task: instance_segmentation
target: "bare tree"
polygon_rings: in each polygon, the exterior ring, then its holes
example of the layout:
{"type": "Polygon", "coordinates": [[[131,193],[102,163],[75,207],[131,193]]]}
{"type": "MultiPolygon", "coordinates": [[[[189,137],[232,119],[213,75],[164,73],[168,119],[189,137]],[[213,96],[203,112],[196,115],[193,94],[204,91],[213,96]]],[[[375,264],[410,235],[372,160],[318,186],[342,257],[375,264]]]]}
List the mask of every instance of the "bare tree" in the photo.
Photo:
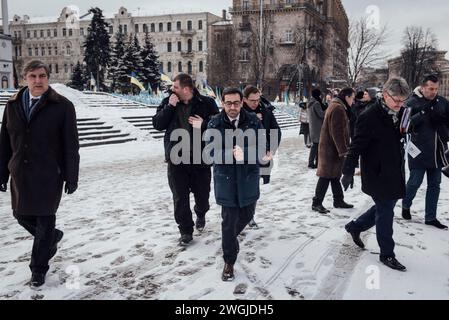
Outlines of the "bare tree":
{"type": "Polygon", "coordinates": [[[350,86],[354,87],[363,68],[373,66],[385,60],[387,56],[381,49],[382,45],[386,42],[388,35],[386,26],[382,26],[379,30],[372,28],[368,17],[364,16],[358,20],[352,21],[349,30],[349,43],[350,41],[348,60],[348,82],[350,86]]]}
{"type": "Polygon", "coordinates": [[[421,78],[427,74],[433,73],[434,74],[438,73],[438,66],[435,64],[437,56],[437,40],[435,34],[428,28],[425,32],[422,27],[410,26],[405,29],[402,41],[404,46],[401,54],[402,62],[401,74],[413,88],[419,85],[421,78]]]}

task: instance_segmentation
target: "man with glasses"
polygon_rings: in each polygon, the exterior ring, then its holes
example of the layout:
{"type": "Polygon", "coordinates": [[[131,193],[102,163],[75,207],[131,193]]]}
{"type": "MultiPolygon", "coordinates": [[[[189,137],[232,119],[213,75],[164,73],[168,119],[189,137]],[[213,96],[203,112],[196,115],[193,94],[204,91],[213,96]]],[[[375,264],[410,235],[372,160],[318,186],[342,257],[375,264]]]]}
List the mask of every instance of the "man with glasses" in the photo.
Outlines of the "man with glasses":
{"type": "Polygon", "coordinates": [[[222,98],[223,111],[210,120],[205,136],[205,140],[210,142],[210,146],[213,146],[214,184],[216,203],[222,206],[222,242],[223,256],[225,264],[222,274],[222,281],[232,281],[234,277],[234,266],[239,250],[239,245],[237,237],[253,217],[257,201],[260,195],[259,186],[260,175],[258,157],[258,153],[266,151],[258,148],[258,134],[265,134],[263,127],[256,114],[245,111],[242,107],[243,96],[239,89],[228,88],[223,91],[222,98]]]}
{"type": "MultiPolygon", "coordinates": [[[[266,131],[266,136],[268,149],[266,156],[271,160],[265,165],[261,165],[261,176],[263,180],[263,184],[268,184],[270,181],[270,175],[273,164],[273,156],[277,150],[281,140],[281,130],[273,113],[274,108],[267,99],[262,96],[261,93],[257,87],[249,85],[243,90],[243,108],[249,112],[255,113],[261,122],[266,131]],[[271,138],[276,139],[271,145],[271,138]]],[[[252,219],[248,225],[253,228],[258,228],[257,223],[252,219]]]]}
{"type": "Polygon", "coordinates": [[[387,266],[396,270],[405,271],[406,269],[395,257],[394,251],[395,243],[393,239],[393,228],[394,208],[398,200],[405,196],[405,179],[403,137],[400,128],[402,115],[404,111],[403,106],[410,92],[407,82],[402,78],[391,78],[384,84],[382,98],[370,105],[359,117],[356,123],[355,135],[350,145],[343,168],[342,184],[346,192],[349,186],[353,187],[353,181],[354,171],[360,156],[361,160],[361,169],[362,191],[372,197],[374,204],[371,208],[357,219],[348,223],[345,228],[357,246],[364,248],[364,244],[360,237],[361,232],[367,231],[375,225],[377,239],[380,249],[380,261],[387,266]]]}
{"type": "Polygon", "coordinates": [[[201,142],[201,135],[205,130],[211,116],[218,113],[217,105],[213,99],[199,94],[194,85],[192,78],[186,74],[180,74],[175,77],[170,96],[164,99],[158,108],[156,114],[153,118],[153,124],[156,130],[165,131],[164,139],[165,157],[168,164],[167,171],[169,185],[173,195],[174,207],[174,217],[181,235],[178,243],[182,246],[186,246],[192,241],[194,225],[199,232],[204,229],[206,221],[205,216],[209,208],[209,200],[211,176],[210,167],[202,161],[201,154],[204,146],[201,142]],[[180,143],[186,145],[190,153],[182,154],[185,149],[181,150],[181,155],[177,152],[172,153],[172,148],[180,143]],[[192,191],[195,201],[194,210],[197,216],[196,223],[193,222],[190,204],[190,195],[192,191]],[[197,151],[194,146],[200,146],[197,151]],[[194,142],[195,136],[199,140],[194,142]],[[174,142],[171,138],[173,133],[174,142]],[[181,134],[180,138],[177,133],[181,134]]]}
{"type": "Polygon", "coordinates": [[[447,229],[448,227],[437,220],[437,207],[440,193],[441,173],[442,168],[448,166],[449,164],[444,153],[447,149],[447,142],[449,138],[448,130],[449,126],[449,105],[446,99],[438,95],[439,82],[437,77],[432,75],[424,78],[420,88],[416,90],[412,97],[407,101],[406,105],[410,110],[410,123],[408,132],[410,135],[410,141],[407,150],[411,147],[413,151],[408,153],[408,161],[410,172],[410,176],[406,188],[406,195],[402,203],[402,215],[404,219],[409,220],[411,219],[410,209],[414,198],[423,181],[424,175],[427,175],[427,188],[425,204],[425,224],[433,226],[440,229],[447,229]]]}

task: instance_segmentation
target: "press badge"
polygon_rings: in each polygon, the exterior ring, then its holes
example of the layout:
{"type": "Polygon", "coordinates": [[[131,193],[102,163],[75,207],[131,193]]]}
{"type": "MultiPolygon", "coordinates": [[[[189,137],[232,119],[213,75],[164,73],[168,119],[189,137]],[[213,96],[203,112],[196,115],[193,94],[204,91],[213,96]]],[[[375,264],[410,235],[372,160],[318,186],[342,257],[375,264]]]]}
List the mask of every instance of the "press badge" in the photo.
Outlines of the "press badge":
{"type": "Polygon", "coordinates": [[[406,151],[412,158],[416,158],[420,153],[421,155],[421,150],[415,145],[410,141],[408,141],[406,149],[406,151]]]}

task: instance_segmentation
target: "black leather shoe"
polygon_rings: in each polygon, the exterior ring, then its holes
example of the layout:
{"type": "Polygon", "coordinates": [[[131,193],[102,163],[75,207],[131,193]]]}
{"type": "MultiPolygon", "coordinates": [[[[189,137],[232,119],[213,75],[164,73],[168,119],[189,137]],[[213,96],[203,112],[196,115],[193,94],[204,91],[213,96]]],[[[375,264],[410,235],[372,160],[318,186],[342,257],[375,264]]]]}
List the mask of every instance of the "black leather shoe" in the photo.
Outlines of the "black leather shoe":
{"type": "Polygon", "coordinates": [[[407,220],[411,220],[412,218],[410,213],[410,209],[404,209],[403,207],[402,211],[402,215],[403,219],[407,220]]]}
{"type": "Polygon", "coordinates": [[[448,226],[442,224],[436,219],[432,221],[426,221],[425,224],[428,225],[435,226],[436,228],[443,229],[448,229],[448,226]]]}
{"type": "Polygon", "coordinates": [[[406,267],[404,266],[395,259],[397,258],[391,257],[381,257],[380,260],[381,262],[390,268],[400,271],[406,271],[406,267]]]}
{"type": "Polygon", "coordinates": [[[234,279],[234,269],[233,265],[226,263],[225,262],[224,268],[222,274],[222,281],[233,281],[234,279]]]}
{"type": "Polygon", "coordinates": [[[312,210],[317,212],[325,214],[331,211],[322,206],[324,205],[318,204],[320,205],[312,205],[312,210]]]}
{"type": "Polygon", "coordinates": [[[350,209],[355,207],[354,206],[354,205],[346,203],[344,200],[339,200],[341,201],[334,201],[334,208],[350,209]]]}
{"type": "Polygon", "coordinates": [[[258,224],[253,220],[255,219],[251,219],[251,220],[248,224],[249,227],[253,229],[258,229],[258,224]]]}
{"type": "Polygon", "coordinates": [[[51,250],[50,255],[50,259],[53,258],[57,251],[57,245],[62,239],[64,234],[63,231],[56,229],[55,232],[55,238],[54,243],[51,250]]]}
{"type": "Polygon", "coordinates": [[[317,165],[313,164],[312,165],[308,165],[308,168],[313,169],[317,169],[317,165]]]}
{"type": "Polygon", "coordinates": [[[196,222],[195,225],[196,229],[201,232],[203,231],[206,223],[205,217],[201,217],[197,216],[196,222]]]}
{"type": "Polygon", "coordinates": [[[45,283],[45,274],[41,273],[32,273],[31,281],[30,282],[30,286],[33,288],[37,288],[41,286],[45,283]]]}
{"type": "Polygon", "coordinates": [[[355,244],[359,247],[363,249],[365,248],[365,246],[360,237],[361,232],[353,230],[351,227],[352,222],[349,223],[345,225],[345,229],[351,236],[355,244]]]}
{"type": "Polygon", "coordinates": [[[193,239],[193,238],[192,234],[182,234],[179,240],[179,245],[183,246],[187,246],[193,239]]]}

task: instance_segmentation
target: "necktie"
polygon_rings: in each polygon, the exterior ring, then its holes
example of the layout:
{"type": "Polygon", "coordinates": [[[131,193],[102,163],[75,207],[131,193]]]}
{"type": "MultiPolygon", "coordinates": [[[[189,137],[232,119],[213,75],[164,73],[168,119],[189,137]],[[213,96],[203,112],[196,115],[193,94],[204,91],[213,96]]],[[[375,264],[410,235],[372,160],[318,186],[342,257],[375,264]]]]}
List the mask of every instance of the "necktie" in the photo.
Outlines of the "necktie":
{"type": "Polygon", "coordinates": [[[30,118],[31,112],[33,108],[39,100],[38,98],[32,98],[31,101],[28,111],[28,118],[30,118]]]}
{"type": "Polygon", "coordinates": [[[235,119],[231,121],[231,123],[234,129],[237,129],[236,125],[236,121],[238,120],[235,119]]]}

